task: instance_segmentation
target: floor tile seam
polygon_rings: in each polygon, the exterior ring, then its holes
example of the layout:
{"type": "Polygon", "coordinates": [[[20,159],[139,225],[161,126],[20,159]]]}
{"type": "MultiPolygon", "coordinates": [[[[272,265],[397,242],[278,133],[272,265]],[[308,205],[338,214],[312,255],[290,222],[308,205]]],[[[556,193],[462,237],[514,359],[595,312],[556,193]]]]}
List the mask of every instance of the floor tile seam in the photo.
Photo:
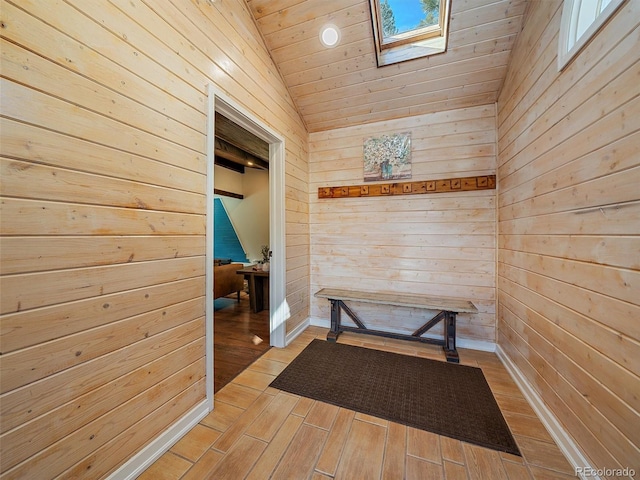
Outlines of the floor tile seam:
{"type": "MultiPolygon", "coordinates": [[[[390,432],[390,428],[387,428],[385,434],[384,445],[383,458],[381,466],[381,479],[385,470],[385,466],[387,458],[388,446],[390,445],[389,440],[390,432]]],[[[407,455],[408,433],[408,428],[404,427],[404,446],[402,454],[402,462],[405,473],[406,471],[406,459],[407,455]]]]}
{"type": "Polygon", "coordinates": [[[215,411],[215,404],[222,403],[229,406],[241,409],[241,410],[246,411],[247,407],[243,407],[239,405],[225,401],[220,399],[216,399],[214,395],[214,408],[212,411],[213,414],[215,411]]]}
{"type": "Polygon", "coordinates": [[[304,414],[299,413],[295,413],[294,412],[290,413],[290,415],[302,418],[304,419],[308,413],[303,415],[304,414]]]}
{"type": "MultiPolygon", "coordinates": [[[[280,425],[271,437],[271,438],[267,440],[259,437],[246,431],[245,431],[244,435],[246,435],[252,438],[265,442],[269,444],[274,440],[280,430],[282,429],[286,422],[288,417],[293,415],[294,416],[298,416],[291,413],[289,413],[284,419],[281,423],[280,425]]],[[[290,439],[287,445],[291,444],[291,439],[290,439]]],[[[299,426],[294,433],[295,436],[295,434],[299,428],[299,426]]],[[[300,426],[304,423],[302,422],[301,421],[300,426]]]]}
{"type": "MultiPolygon", "coordinates": [[[[470,473],[471,466],[475,463],[469,461],[467,454],[467,449],[463,448],[463,453],[465,460],[465,468],[467,469],[467,473],[470,473]]],[[[500,468],[504,475],[504,478],[509,478],[505,468],[502,462],[502,457],[498,454],[500,468]]],[[[465,444],[471,446],[469,447],[474,447],[482,449],[486,449],[487,448],[465,442],[462,442],[464,447],[465,444]]],[[[494,453],[496,451],[490,450],[494,453]]]]}
{"type": "MultiPolygon", "coordinates": [[[[532,415],[526,413],[522,413],[518,411],[516,411],[500,407],[501,412],[505,412],[509,414],[515,415],[532,419],[536,419],[536,420],[540,421],[539,417],[536,416],[535,413],[532,415]]],[[[496,401],[496,403],[498,403],[499,404],[500,403],[496,401]]]]}
{"type": "MultiPolygon", "coordinates": [[[[291,446],[294,439],[298,433],[300,429],[305,423],[301,422],[300,423],[295,430],[295,431],[291,433],[285,447],[283,449],[281,454],[273,468],[270,473],[269,479],[278,468],[287,451],[288,451],[291,446]]],[[[278,433],[282,427],[283,428],[286,418],[284,421],[278,430],[278,433]]],[[[274,437],[274,439],[277,435],[277,431],[274,437]]]]}
{"type": "Polygon", "coordinates": [[[518,442],[518,437],[525,437],[526,439],[535,441],[543,443],[547,445],[550,445],[556,448],[558,452],[562,454],[562,455],[564,459],[564,455],[557,444],[553,439],[549,440],[549,439],[544,440],[534,437],[530,437],[532,436],[520,433],[517,434],[513,433],[512,433],[514,438],[517,444],[518,442]]]}
{"type": "MultiPolygon", "coordinates": [[[[197,462],[195,463],[193,463],[190,468],[189,468],[180,476],[178,480],[180,480],[186,478],[189,473],[190,472],[196,468],[197,468],[197,462]]],[[[212,470],[207,473],[211,473],[211,472],[217,463],[210,469],[212,470]]],[[[219,453],[221,452],[217,452],[215,453],[219,453]]],[[[206,455],[206,450],[205,453],[206,455]]]]}
{"type": "Polygon", "coordinates": [[[530,461],[525,461],[525,465],[529,467],[533,467],[538,468],[567,476],[568,476],[572,475],[566,471],[555,468],[548,466],[544,466],[529,462],[530,461]]]}
{"type": "Polygon", "coordinates": [[[501,457],[501,461],[504,463],[522,466],[526,468],[531,477],[531,478],[535,478],[529,469],[529,464],[525,462],[521,463],[520,463],[506,459],[501,457]]]}
{"type": "MultiPolygon", "coordinates": [[[[332,473],[327,472],[326,475],[328,475],[332,478],[335,478],[336,473],[342,459],[347,441],[352,430],[354,421],[356,421],[355,415],[356,414],[352,415],[347,429],[346,430],[340,451],[337,461],[335,465],[335,471],[332,473]]],[[[325,446],[331,434],[331,429],[325,438],[325,446]]],[[[337,413],[331,426],[333,427],[338,416],[337,413]]],[[[325,475],[325,473],[321,471],[314,467],[314,471],[318,471],[325,475]]],[[[319,460],[321,454],[316,462],[316,467],[319,460]]],[[[385,434],[385,443],[386,439],[387,432],[385,434]]],[[[347,408],[343,410],[348,410],[347,408]]]]}
{"type": "Polygon", "coordinates": [[[570,474],[565,471],[563,471],[546,466],[536,465],[538,464],[532,464],[527,462],[525,465],[527,466],[532,478],[537,478],[531,471],[532,468],[535,468],[548,471],[555,473],[557,473],[568,477],[572,477],[572,474],[570,474]]]}
{"type": "MultiPolygon", "coordinates": [[[[275,396],[271,396],[273,397],[267,402],[262,407],[255,415],[253,419],[238,432],[237,433],[238,437],[230,444],[226,452],[218,448],[214,448],[215,443],[217,443],[223,436],[222,434],[210,448],[226,455],[241,438],[245,435],[247,431],[250,427],[255,421],[264,411],[270,403],[274,400],[275,396]]],[[[230,428],[232,428],[241,421],[243,416],[246,415],[250,408],[255,405],[260,398],[259,395],[249,406],[236,420],[225,433],[229,432],[230,428]]]]}
{"type": "Polygon", "coordinates": [[[170,452],[172,453],[178,457],[182,459],[187,461],[192,464],[196,464],[204,455],[211,447],[212,446],[208,446],[203,452],[196,460],[193,460],[185,456],[172,451],[170,452]]]}
{"type": "MultiPolygon", "coordinates": [[[[236,382],[236,385],[240,385],[245,387],[250,388],[259,392],[262,394],[265,393],[263,394],[271,395],[270,393],[266,391],[269,387],[270,382],[261,389],[258,387],[249,385],[244,383],[236,382]]],[[[275,379],[275,375],[274,378],[272,379],[275,379]]]]}
{"type": "MultiPolygon", "coordinates": [[[[516,436],[522,437],[526,437],[528,439],[539,441],[553,446],[559,449],[559,448],[553,438],[543,438],[537,437],[527,433],[515,433],[513,427],[510,423],[509,419],[503,415],[503,417],[507,423],[508,427],[515,439],[516,436]]],[[[540,420],[533,416],[519,415],[521,416],[525,416],[528,418],[540,420]]],[[[550,436],[545,427],[544,431],[550,436]]],[[[517,444],[517,438],[516,441],[517,444]]]]}
{"type": "Polygon", "coordinates": [[[440,459],[441,461],[439,464],[438,462],[433,460],[434,459],[429,459],[418,455],[407,452],[406,453],[406,457],[411,457],[436,465],[443,466],[442,461],[444,459],[441,455],[440,459]]]}
{"type": "Polygon", "coordinates": [[[454,463],[458,465],[465,466],[466,469],[466,464],[462,461],[454,459],[449,458],[442,455],[441,459],[442,457],[443,462],[446,461],[452,463],[454,463]]]}
{"type": "MultiPolygon", "coordinates": [[[[303,424],[306,425],[310,427],[316,428],[325,432],[329,432],[331,431],[331,427],[327,427],[327,428],[311,423],[306,422],[308,421],[303,421],[303,424]]],[[[332,420],[332,424],[333,426],[333,422],[332,420]]]]}
{"type": "Polygon", "coordinates": [[[200,458],[202,458],[206,452],[210,450],[220,454],[225,458],[229,453],[243,437],[247,437],[254,440],[259,441],[265,445],[265,450],[269,444],[269,442],[265,442],[264,440],[260,439],[243,432],[243,433],[239,435],[237,439],[229,446],[228,450],[224,451],[220,449],[215,447],[213,443],[200,458]]]}
{"type": "MultiPolygon", "coordinates": [[[[269,438],[263,438],[249,432],[254,424],[262,414],[255,419],[247,428],[244,433],[246,435],[251,437],[265,442],[268,444],[273,440],[286,421],[289,416],[292,415],[292,411],[295,406],[295,404],[286,414],[279,423],[278,427],[272,434],[269,438]]],[[[271,405],[271,401],[269,405],[271,405]]],[[[282,411],[281,409],[279,413],[282,411]]]]}
{"type": "Polygon", "coordinates": [[[262,360],[272,362],[278,363],[283,365],[283,368],[286,368],[290,362],[284,362],[280,360],[274,360],[266,358],[262,358],[264,357],[262,355],[261,357],[257,359],[246,368],[255,370],[255,368],[256,364],[262,360]]]}
{"type": "Polygon", "coordinates": [[[303,400],[309,401],[310,402],[306,412],[304,415],[300,414],[296,414],[301,417],[306,418],[309,414],[313,408],[317,400],[313,399],[309,397],[305,397],[300,395],[299,398],[300,398],[299,402],[303,400]]]}
{"type": "Polygon", "coordinates": [[[257,388],[244,384],[240,383],[236,381],[237,377],[230,382],[230,383],[253,390],[261,394],[272,395],[264,390],[267,390],[268,386],[262,389],[257,388]]]}
{"type": "MultiPolygon", "coordinates": [[[[251,465],[247,472],[247,475],[243,478],[246,478],[256,465],[258,460],[262,455],[268,446],[268,442],[261,441],[243,433],[233,443],[226,452],[222,452],[214,448],[210,449],[214,451],[223,455],[219,462],[215,465],[209,473],[210,474],[214,473],[229,454],[229,453],[240,440],[245,436],[251,439],[256,440],[265,445],[261,453],[256,458],[251,465]]],[[[210,477],[208,476],[204,478],[209,478],[213,479],[217,477],[214,476],[210,477]]]]}
{"type": "Polygon", "coordinates": [[[223,430],[219,430],[219,429],[212,427],[208,427],[215,431],[221,434],[221,435],[225,433],[228,429],[229,428],[231,428],[229,427],[231,426],[227,427],[227,429],[223,430]]]}
{"type": "MultiPolygon", "coordinates": [[[[313,471],[317,471],[334,479],[336,472],[331,473],[322,471],[317,468],[319,462],[323,452],[326,447],[331,434],[331,429],[329,429],[323,440],[323,444],[316,459],[314,464],[313,471]]],[[[342,455],[344,451],[344,443],[340,450],[340,454],[335,467],[336,471],[340,462],[342,455]]],[[[332,426],[335,422],[335,418],[332,424],[332,426]]],[[[349,429],[352,428],[350,424],[349,429]]],[[[304,425],[304,421],[303,423],[300,425],[304,425]]],[[[345,442],[346,444],[346,437],[345,442]]]]}
{"type": "MultiPolygon", "coordinates": [[[[373,415],[369,414],[366,414],[373,418],[376,418],[382,421],[386,421],[388,423],[384,424],[369,420],[365,418],[355,418],[355,420],[362,421],[362,422],[377,426],[384,428],[388,430],[389,423],[398,423],[396,422],[392,422],[383,418],[377,417],[373,415]]],[[[359,413],[361,412],[357,412],[355,413],[359,413]]]]}
{"type": "MultiPolygon", "coordinates": [[[[534,467],[539,468],[550,471],[555,473],[559,473],[565,475],[569,474],[565,471],[555,468],[549,466],[545,466],[534,463],[527,458],[526,453],[521,451],[522,456],[523,460],[525,466],[530,467],[534,467]]],[[[504,459],[501,457],[501,461],[509,461],[504,459]]],[[[535,478],[535,477],[532,473],[532,477],[535,478]]],[[[513,463],[515,462],[510,462],[513,463]]]]}

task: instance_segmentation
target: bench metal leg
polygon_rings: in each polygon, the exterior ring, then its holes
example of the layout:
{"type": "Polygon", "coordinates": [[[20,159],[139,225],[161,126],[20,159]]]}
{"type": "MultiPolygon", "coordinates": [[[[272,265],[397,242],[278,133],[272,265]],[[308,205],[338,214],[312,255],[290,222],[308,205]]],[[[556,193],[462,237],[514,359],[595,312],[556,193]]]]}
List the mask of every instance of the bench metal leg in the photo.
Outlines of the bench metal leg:
{"type": "Polygon", "coordinates": [[[343,310],[353,321],[358,326],[354,329],[368,334],[369,330],[357,315],[341,300],[336,300],[330,299],[331,305],[331,328],[327,335],[327,340],[335,342],[340,334],[344,330],[353,330],[353,327],[343,327],[341,323],[341,314],[343,310]]]}
{"type": "Polygon", "coordinates": [[[339,300],[338,299],[339,308],[343,310],[353,321],[357,326],[359,328],[365,330],[367,330],[367,328],[362,321],[343,301],[339,300]]]}
{"type": "Polygon", "coordinates": [[[331,303],[331,328],[327,335],[327,341],[336,342],[338,337],[342,331],[346,331],[399,339],[410,340],[439,345],[443,346],[444,353],[448,362],[459,363],[459,357],[456,347],[456,318],[457,312],[447,311],[441,311],[417,330],[410,335],[369,329],[362,321],[342,300],[336,299],[328,299],[331,303]],[[441,321],[443,321],[444,331],[444,340],[423,337],[421,336],[441,321]],[[355,323],[356,327],[341,325],[341,313],[343,309],[355,323]]]}
{"type": "Polygon", "coordinates": [[[336,342],[338,337],[340,333],[341,316],[340,301],[336,300],[330,299],[331,305],[331,326],[330,330],[327,335],[327,341],[336,342]]]}
{"type": "Polygon", "coordinates": [[[456,347],[456,312],[445,311],[444,332],[445,340],[445,344],[443,347],[447,361],[455,363],[459,363],[459,356],[456,347]]]}
{"type": "Polygon", "coordinates": [[[412,333],[411,335],[415,337],[420,337],[434,326],[441,320],[445,317],[446,313],[445,311],[441,311],[430,320],[421,327],[412,333]]]}

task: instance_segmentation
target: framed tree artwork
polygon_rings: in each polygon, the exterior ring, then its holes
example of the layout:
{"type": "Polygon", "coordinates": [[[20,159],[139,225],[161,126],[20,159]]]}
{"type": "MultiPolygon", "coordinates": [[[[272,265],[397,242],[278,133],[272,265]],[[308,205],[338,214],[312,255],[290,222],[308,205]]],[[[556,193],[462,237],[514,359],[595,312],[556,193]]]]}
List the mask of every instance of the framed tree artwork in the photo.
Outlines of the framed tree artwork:
{"type": "Polygon", "coordinates": [[[364,181],[369,181],[390,180],[411,178],[411,132],[404,132],[367,138],[364,142],[363,152],[364,164],[364,181]]]}

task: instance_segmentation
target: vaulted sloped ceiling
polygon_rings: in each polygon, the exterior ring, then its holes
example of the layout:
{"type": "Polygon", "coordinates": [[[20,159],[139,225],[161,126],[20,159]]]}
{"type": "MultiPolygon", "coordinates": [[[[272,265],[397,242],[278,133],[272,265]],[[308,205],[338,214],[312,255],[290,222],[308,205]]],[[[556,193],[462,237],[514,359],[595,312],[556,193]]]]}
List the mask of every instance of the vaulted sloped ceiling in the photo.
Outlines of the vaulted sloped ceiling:
{"type": "Polygon", "coordinates": [[[247,0],[247,4],[310,132],[318,131],[451,109],[494,103],[504,79],[512,46],[521,27],[527,0],[452,0],[448,49],[446,53],[377,68],[369,0],[247,0]],[[341,43],[336,48],[324,48],[319,39],[320,28],[327,23],[336,24],[342,31],[341,43]]]}

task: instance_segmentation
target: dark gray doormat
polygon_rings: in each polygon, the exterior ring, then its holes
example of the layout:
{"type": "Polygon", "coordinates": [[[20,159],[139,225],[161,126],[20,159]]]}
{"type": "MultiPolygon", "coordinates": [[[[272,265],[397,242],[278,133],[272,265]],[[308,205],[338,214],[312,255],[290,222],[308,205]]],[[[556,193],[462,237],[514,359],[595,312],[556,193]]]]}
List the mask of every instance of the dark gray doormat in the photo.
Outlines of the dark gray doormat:
{"type": "Polygon", "coordinates": [[[315,339],[308,345],[270,385],[271,387],[391,421],[511,454],[520,455],[518,448],[481,370],[478,368],[315,339]]]}

